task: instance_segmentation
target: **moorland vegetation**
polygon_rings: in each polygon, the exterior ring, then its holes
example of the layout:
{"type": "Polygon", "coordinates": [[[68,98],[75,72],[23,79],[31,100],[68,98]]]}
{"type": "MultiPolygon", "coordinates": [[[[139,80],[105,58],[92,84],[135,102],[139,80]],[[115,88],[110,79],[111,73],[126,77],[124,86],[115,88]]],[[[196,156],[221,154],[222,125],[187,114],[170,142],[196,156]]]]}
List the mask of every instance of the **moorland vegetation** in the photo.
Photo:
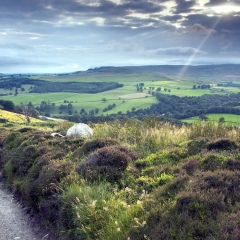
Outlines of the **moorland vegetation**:
{"type": "Polygon", "coordinates": [[[27,125],[12,123],[5,123],[1,125],[0,138],[0,159],[1,177],[10,188],[21,198],[31,211],[36,213],[41,219],[42,223],[52,228],[57,238],[77,240],[84,239],[176,239],[180,240],[193,239],[240,239],[239,227],[240,221],[240,129],[235,127],[228,127],[221,123],[203,122],[189,126],[178,126],[168,123],[161,122],[152,116],[143,121],[128,119],[124,121],[114,121],[105,123],[91,124],[95,134],[91,139],[79,138],[54,138],[49,134],[54,131],[65,134],[71,123],[67,122],[57,123],[31,123],[27,125]]]}

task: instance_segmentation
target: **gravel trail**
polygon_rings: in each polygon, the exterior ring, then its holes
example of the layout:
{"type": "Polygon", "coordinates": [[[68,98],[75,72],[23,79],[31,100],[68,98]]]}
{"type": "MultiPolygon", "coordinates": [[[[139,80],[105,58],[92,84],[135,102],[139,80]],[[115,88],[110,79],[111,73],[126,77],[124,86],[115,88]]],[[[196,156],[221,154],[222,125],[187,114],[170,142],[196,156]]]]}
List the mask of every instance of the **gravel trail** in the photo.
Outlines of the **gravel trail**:
{"type": "Polygon", "coordinates": [[[41,231],[40,227],[36,227],[36,225],[32,219],[25,213],[22,207],[14,198],[15,197],[4,188],[2,183],[0,181],[0,240],[49,240],[49,236],[45,231],[41,231]]]}

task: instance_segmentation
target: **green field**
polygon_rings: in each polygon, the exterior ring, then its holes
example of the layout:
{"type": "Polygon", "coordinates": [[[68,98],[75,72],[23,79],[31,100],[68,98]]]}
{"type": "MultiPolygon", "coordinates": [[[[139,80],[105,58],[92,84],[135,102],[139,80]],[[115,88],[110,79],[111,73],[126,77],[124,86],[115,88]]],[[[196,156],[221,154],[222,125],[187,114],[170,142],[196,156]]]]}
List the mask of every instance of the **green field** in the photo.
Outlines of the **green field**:
{"type": "Polygon", "coordinates": [[[169,78],[157,73],[138,72],[134,73],[96,73],[72,74],[64,76],[58,76],[54,75],[48,76],[35,76],[30,78],[34,79],[38,79],[56,82],[68,82],[72,81],[77,82],[117,82],[124,85],[123,87],[95,94],[83,94],[67,92],[51,93],[43,94],[29,93],[31,85],[23,85],[24,91],[18,90],[18,95],[14,97],[15,89],[10,90],[0,89],[0,94],[8,94],[8,96],[1,96],[3,100],[12,100],[16,106],[22,103],[26,104],[30,102],[36,107],[43,101],[55,104],[55,107],[51,110],[50,114],[57,115],[59,114],[59,105],[69,103],[73,104],[74,111],[79,111],[83,108],[88,111],[98,108],[101,109],[97,115],[131,111],[133,107],[136,109],[149,108],[152,104],[157,103],[157,99],[153,96],[157,88],[161,87],[161,93],[182,96],[200,96],[206,94],[222,94],[235,93],[239,92],[239,88],[227,87],[217,87],[216,84],[217,80],[213,81],[206,78],[197,79],[191,78],[186,78],[179,80],[176,76],[175,80],[173,77],[169,78]],[[211,84],[214,91],[210,89],[193,89],[193,84],[211,84]],[[105,112],[101,111],[110,104],[117,104],[114,109],[105,112]],[[136,86],[141,83],[145,84],[143,85],[142,92],[138,92],[136,86]],[[101,101],[104,97],[107,101],[105,102],[101,101]]]}
{"type": "MultiPolygon", "coordinates": [[[[224,124],[229,125],[240,126],[240,115],[230,114],[206,114],[207,118],[208,116],[208,121],[211,121],[218,122],[220,118],[224,118],[225,121],[224,124]]],[[[185,119],[183,119],[182,122],[193,123],[201,122],[202,121],[198,116],[196,117],[185,119]]]]}

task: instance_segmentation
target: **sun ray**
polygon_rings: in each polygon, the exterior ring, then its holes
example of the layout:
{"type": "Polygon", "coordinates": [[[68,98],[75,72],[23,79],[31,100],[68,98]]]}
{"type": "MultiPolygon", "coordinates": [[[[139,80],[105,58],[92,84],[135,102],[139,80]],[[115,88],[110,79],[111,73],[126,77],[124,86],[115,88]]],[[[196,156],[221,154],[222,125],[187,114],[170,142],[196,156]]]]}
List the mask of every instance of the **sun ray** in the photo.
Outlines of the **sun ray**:
{"type": "MultiPolygon", "coordinates": [[[[185,63],[183,67],[180,71],[178,75],[180,79],[181,77],[182,79],[182,77],[187,70],[189,66],[192,62],[195,57],[203,46],[207,41],[212,33],[210,30],[209,33],[205,36],[201,42],[195,50],[194,52],[188,59],[185,63]]],[[[215,22],[212,28],[213,29],[215,29],[219,22],[220,22],[221,18],[220,16],[215,22]]]]}

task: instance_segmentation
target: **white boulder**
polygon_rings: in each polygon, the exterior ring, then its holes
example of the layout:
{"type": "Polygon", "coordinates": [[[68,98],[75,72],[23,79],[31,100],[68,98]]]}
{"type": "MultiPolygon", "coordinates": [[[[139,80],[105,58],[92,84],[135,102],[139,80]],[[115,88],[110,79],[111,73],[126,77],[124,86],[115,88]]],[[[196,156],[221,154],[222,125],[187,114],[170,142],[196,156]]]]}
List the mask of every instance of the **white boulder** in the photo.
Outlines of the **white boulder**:
{"type": "Polygon", "coordinates": [[[82,123],[78,123],[72,126],[72,127],[68,129],[66,136],[67,137],[89,137],[93,136],[93,130],[86,124],[82,123]]]}

